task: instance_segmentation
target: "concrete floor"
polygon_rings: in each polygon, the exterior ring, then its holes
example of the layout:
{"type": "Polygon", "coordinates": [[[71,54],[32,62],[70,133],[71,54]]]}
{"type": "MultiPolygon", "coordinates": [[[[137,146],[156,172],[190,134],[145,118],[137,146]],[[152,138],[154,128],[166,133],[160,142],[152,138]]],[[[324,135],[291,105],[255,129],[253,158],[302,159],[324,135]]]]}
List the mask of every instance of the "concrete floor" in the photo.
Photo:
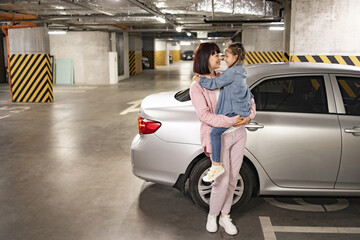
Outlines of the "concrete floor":
{"type": "MultiPolygon", "coordinates": [[[[130,155],[130,144],[137,131],[137,113],[133,112],[123,115],[118,115],[130,106],[129,102],[139,100],[152,93],[187,88],[191,82],[192,72],[192,62],[180,62],[167,67],[161,67],[156,70],[146,70],[141,74],[111,86],[54,86],[55,102],[43,104],[8,103],[10,96],[7,85],[0,85],[0,239],[27,240],[110,239],[240,239],[269,240],[308,239],[360,239],[360,233],[347,234],[278,232],[273,236],[264,237],[260,216],[270,217],[272,226],[303,226],[320,227],[355,228],[360,228],[360,198],[347,198],[342,210],[326,210],[325,205],[339,205],[336,198],[305,198],[312,205],[323,206],[324,211],[296,211],[274,206],[261,198],[254,198],[243,209],[233,209],[232,216],[239,230],[239,235],[230,238],[221,228],[216,234],[208,234],[204,228],[207,214],[193,204],[188,193],[184,196],[173,188],[145,182],[135,177],[131,172],[130,155]]],[[[294,198],[280,198],[278,202],[294,204],[294,198]]]]}

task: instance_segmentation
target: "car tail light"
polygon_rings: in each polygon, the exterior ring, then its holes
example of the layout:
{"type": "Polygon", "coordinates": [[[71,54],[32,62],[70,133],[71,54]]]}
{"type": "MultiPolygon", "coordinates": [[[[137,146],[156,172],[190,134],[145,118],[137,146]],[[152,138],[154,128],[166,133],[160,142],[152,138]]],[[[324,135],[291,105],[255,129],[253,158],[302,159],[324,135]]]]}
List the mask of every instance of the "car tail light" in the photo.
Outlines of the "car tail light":
{"type": "Polygon", "coordinates": [[[149,120],[145,119],[141,117],[139,117],[138,120],[138,130],[139,134],[150,134],[155,132],[160,128],[161,124],[160,122],[149,120]]]}

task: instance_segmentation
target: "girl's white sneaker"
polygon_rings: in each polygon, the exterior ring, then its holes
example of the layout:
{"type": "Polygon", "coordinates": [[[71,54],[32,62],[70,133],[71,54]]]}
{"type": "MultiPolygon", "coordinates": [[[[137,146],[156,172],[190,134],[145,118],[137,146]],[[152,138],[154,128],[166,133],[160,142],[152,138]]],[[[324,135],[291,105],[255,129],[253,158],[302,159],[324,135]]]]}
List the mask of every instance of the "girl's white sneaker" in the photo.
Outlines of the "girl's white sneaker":
{"type": "Polygon", "coordinates": [[[207,218],[206,229],[209,232],[213,233],[217,231],[218,230],[217,221],[217,216],[213,215],[211,215],[209,214],[207,218]]]}
{"type": "Polygon", "coordinates": [[[208,172],[207,175],[206,174],[203,178],[203,181],[207,182],[211,182],[215,180],[218,177],[225,172],[225,169],[220,165],[218,166],[211,166],[211,167],[208,172]]]}
{"type": "Polygon", "coordinates": [[[224,217],[220,217],[219,223],[224,229],[227,234],[232,235],[236,235],[238,232],[236,227],[232,222],[232,218],[231,220],[230,215],[225,215],[224,217]]]}

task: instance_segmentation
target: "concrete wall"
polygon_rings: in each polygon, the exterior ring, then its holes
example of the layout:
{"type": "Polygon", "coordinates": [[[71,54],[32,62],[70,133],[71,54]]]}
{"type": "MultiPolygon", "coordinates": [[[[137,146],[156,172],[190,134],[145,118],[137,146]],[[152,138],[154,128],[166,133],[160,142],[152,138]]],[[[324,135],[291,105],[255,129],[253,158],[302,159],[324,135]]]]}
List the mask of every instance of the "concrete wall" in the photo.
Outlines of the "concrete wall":
{"type": "Polygon", "coordinates": [[[282,31],[270,31],[268,27],[264,28],[251,28],[247,27],[244,23],[244,27],[242,35],[242,41],[244,44],[246,50],[249,51],[283,51],[284,47],[283,40],[284,42],[284,32],[282,31]]]}
{"type": "Polygon", "coordinates": [[[8,30],[9,42],[9,54],[47,54],[50,52],[49,37],[47,32],[47,28],[43,27],[36,27],[32,28],[18,28],[8,30]]]}
{"type": "Polygon", "coordinates": [[[360,18],[360,1],[358,0],[293,0],[292,3],[290,52],[291,55],[341,55],[360,56],[360,30],[359,26],[360,18]]]}
{"type": "Polygon", "coordinates": [[[65,35],[50,35],[50,53],[55,56],[55,59],[74,59],[74,84],[109,84],[109,60],[110,42],[109,33],[101,32],[69,32],[65,35]]]}

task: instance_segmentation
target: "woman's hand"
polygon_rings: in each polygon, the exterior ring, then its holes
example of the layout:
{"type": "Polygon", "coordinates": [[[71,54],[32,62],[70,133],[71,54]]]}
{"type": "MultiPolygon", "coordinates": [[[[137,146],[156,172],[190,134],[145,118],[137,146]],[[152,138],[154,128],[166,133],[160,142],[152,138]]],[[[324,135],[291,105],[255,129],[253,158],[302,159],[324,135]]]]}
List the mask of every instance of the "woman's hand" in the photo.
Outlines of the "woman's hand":
{"type": "Polygon", "coordinates": [[[237,122],[232,126],[237,127],[243,125],[244,125],[252,120],[251,119],[250,117],[244,117],[246,118],[239,116],[241,115],[237,115],[237,122]]]}
{"type": "Polygon", "coordinates": [[[200,80],[200,79],[199,75],[196,75],[193,77],[193,81],[195,81],[199,82],[200,80]]]}

